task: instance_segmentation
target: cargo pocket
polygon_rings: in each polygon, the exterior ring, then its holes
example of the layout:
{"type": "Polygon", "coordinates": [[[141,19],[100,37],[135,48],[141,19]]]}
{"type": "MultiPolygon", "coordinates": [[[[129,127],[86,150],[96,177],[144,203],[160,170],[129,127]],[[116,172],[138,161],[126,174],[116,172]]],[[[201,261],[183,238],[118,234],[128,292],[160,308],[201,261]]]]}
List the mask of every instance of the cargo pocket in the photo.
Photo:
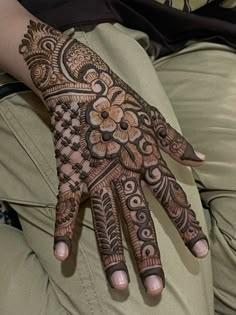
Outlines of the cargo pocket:
{"type": "Polygon", "coordinates": [[[33,205],[54,207],[56,203],[57,186],[58,186],[52,137],[49,126],[50,126],[49,116],[45,107],[39,98],[33,93],[23,84],[12,79],[9,82],[8,76],[0,75],[0,175],[1,179],[0,190],[0,199],[15,203],[33,205]]]}

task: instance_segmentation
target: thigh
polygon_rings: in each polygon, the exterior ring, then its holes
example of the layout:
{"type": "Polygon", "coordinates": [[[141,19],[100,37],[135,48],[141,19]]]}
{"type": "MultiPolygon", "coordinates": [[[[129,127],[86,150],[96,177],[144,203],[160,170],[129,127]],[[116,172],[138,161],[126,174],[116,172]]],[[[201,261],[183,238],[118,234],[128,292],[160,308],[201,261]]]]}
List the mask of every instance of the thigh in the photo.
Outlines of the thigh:
{"type": "Polygon", "coordinates": [[[5,224],[0,224],[0,241],[1,261],[0,276],[1,280],[0,285],[0,314],[23,315],[49,315],[53,314],[64,315],[69,315],[67,313],[60,303],[53,289],[53,287],[48,275],[42,267],[35,254],[26,242],[22,232],[5,224]]]}
{"type": "MultiPolygon", "coordinates": [[[[161,298],[151,298],[146,295],[139,280],[136,276],[136,271],[128,244],[124,241],[125,252],[131,279],[129,290],[121,293],[110,289],[106,283],[97,249],[89,205],[84,205],[81,209],[78,221],[78,235],[79,242],[75,239],[75,252],[70,260],[62,264],[54,259],[52,251],[54,222],[54,211],[56,203],[57,182],[52,140],[48,124],[48,115],[43,107],[32,93],[26,92],[22,94],[6,98],[0,105],[0,124],[7,138],[4,148],[5,152],[1,158],[7,166],[6,173],[7,182],[0,196],[11,203],[19,214],[25,239],[36,255],[54,285],[53,287],[61,303],[70,314],[146,314],[178,314],[194,315],[200,313],[204,315],[212,314],[211,266],[209,257],[201,261],[196,260],[187,250],[161,207],[147,190],[146,195],[153,213],[153,218],[157,231],[167,283],[161,298]],[[13,152],[12,157],[9,161],[6,157],[13,152]]],[[[142,45],[146,47],[150,44],[146,35],[140,32],[128,30],[119,25],[101,24],[94,28],[85,27],[82,31],[75,33],[76,37],[95,50],[111,67],[118,74],[149,102],[158,108],[174,127],[179,128],[174,112],[158,78],[148,55],[142,45]]],[[[172,161],[168,160],[168,164],[185,190],[205,230],[205,222],[197,190],[190,169],[178,165],[172,161]]]]}
{"type": "Polygon", "coordinates": [[[217,314],[234,314],[236,310],[235,288],[236,280],[236,274],[235,270],[236,260],[235,252],[236,248],[235,236],[236,232],[236,215],[235,211],[236,201],[236,141],[236,55],[234,51],[226,46],[208,43],[194,43],[179,53],[155,62],[155,67],[169,97],[180,123],[183,132],[198,151],[205,153],[207,158],[204,166],[194,169],[194,176],[198,183],[205,207],[209,208],[212,220],[211,238],[212,242],[211,246],[213,261],[213,268],[215,292],[215,304],[217,314]]]}

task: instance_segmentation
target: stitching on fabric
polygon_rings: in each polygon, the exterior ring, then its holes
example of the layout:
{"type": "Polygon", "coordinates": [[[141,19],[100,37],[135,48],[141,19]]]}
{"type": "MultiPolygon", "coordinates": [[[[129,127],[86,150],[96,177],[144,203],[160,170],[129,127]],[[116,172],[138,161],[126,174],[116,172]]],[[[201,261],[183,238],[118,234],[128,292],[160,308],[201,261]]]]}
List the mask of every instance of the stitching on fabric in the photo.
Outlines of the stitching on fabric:
{"type": "Polygon", "coordinates": [[[84,282],[82,273],[81,272],[79,267],[78,270],[80,277],[83,288],[83,290],[85,294],[87,302],[89,306],[91,314],[92,313],[94,313],[94,311],[90,303],[89,298],[89,293],[87,292],[87,288],[84,282]]]}
{"type": "MultiPolygon", "coordinates": [[[[30,136],[26,131],[21,123],[18,121],[17,120],[12,110],[11,112],[15,119],[18,123],[19,125],[22,129],[29,140],[33,148],[32,147],[31,153],[34,154],[34,149],[38,150],[37,151],[37,152],[47,165],[47,166],[51,171],[55,173],[55,171],[50,165],[47,161],[44,156],[39,149],[30,136]]],[[[47,172],[44,172],[43,168],[41,168],[41,164],[43,164],[37,160],[37,161],[40,166],[40,171],[45,174],[45,176],[55,189],[57,192],[57,186],[52,183],[54,182],[51,181],[49,176],[47,176],[47,172]]],[[[34,155],[34,159],[37,159],[36,156],[37,155],[34,155]]],[[[57,193],[54,192],[55,196],[57,193]]],[[[12,107],[11,103],[10,106],[12,107]]],[[[30,150],[29,146],[28,149],[30,150]]]]}
{"type": "MultiPolygon", "coordinates": [[[[4,195],[2,198],[1,196],[1,200],[9,201],[10,202],[17,203],[19,202],[23,204],[39,206],[40,207],[47,207],[51,205],[50,203],[44,203],[40,202],[40,203],[32,201],[33,200],[26,200],[10,198],[6,198],[4,195]]],[[[40,171],[40,169],[30,155],[28,154],[33,163],[34,163],[38,170],[40,171]]],[[[22,142],[25,146],[25,148],[29,150],[28,146],[26,144],[22,138],[22,142]]],[[[15,134],[21,138],[16,131],[15,134]]],[[[46,182],[48,186],[50,189],[51,191],[50,185],[46,182]]],[[[55,208],[55,204],[51,204],[53,205],[51,206],[55,208]]],[[[11,129],[8,124],[7,124],[10,129],[11,131],[11,129]]],[[[3,116],[4,121],[7,123],[5,120],[3,116]]],[[[45,179],[44,177],[44,181],[46,181],[45,179]]],[[[25,151],[28,153],[27,150],[25,151]]]]}
{"type": "Polygon", "coordinates": [[[95,51],[94,47],[93,46],[89,41],[88,36],[85,30],[85,26],[83,27],[84,26],[80,26],[80,31],[82,36],[77,38],[83,38],[85,43],[85,46],[86,44],[89,48],[90,47],[95,51]]]}
{"type": "MultiPolygon", "coordinates": [[[[85,266],[87,266],[90,283],[92,293],[93,292],[96,302],[97,300],[97,305],[99,305],[100,310],[102,314],[107,314],[106,312],[104,313],[104,305],[102,301],[102,299],[99,292],[94,288],[93,284],[95,283],[95,279],[94,279],[92,270],[90,266],[89,261],[87,257],[86,252],[83,246],[84,245],[80,245],[82,256],[81,256],[83,259],[85,263],[85,266]],[[101,303],[103,308],[102,310],[101,305],[101,303]],[[98,301],[98,297],[99,295],[99,299],[98,301]],[[99,302],[100,299],[100,304],[99,302]]],[[[81,280],[84,288],[83,276],[80,271],[79,267],[78,265],[78,269],[80,273],[81,277],[81,280]]],[[[89,305],[89,294],[86,294],[89,305]]],[[[91,306],[92,313],[94,313],[94,312],[91,306]]],[[[85,287],[85,291],[86,293],[86,289],[85,287]]]]}
{"type": "Polygon", "coordinates": [[[94,311],[90,303],[89,298],[89,293],[87,291],[86,285],[84,283],[81,272],[79,272],[83,288],[83,290],[85,294],[88,305],[90,309],[90,312],[94,314],[94,311]]]}
{"type": "Polygon", "coordinates": [[[26,132],[22,125],[17,121],[16,117],[13,112],[9,107],[13,106],[9,103],[8,107],[5,113],[7,115],[11,115],[11,117],[7,117],[7,119],[1,114],[2,117],[12,132],[17,135],[19,139],[21,139],[22,144],[24,145],[26,150],[25,150],[32,161],[36,166],[45,180],[50,189],[53,193],[54,197],[57,194],[55,185],[52,183],[50,179],[44,171],[41,166],[42,163],[36,158],[36,155],[39,154],[46,164],[50,170],[51,172],[52,170],[51,168],[39,150],[34,144],[32,140],[26,132]],[[24,134],[28,139],[33,148],[31,149],[24,139],[19,133],[19,130],[15,127],[18,124],[24,134]]]}
{"type": "MultiPolygon", "coordinates": [[[[37,154],[39,154],[47,165],[49,169],[53,172],[55,172],[55,171],[50,165],[45,157],[41,152],[30,136],[26,131],[23,126],[16,118],[14,114],[14,111],[10,110],[10,108],[7,109],[11,112],[11,114],[14,116],[15,120],[24,132],[27,137],[30,141],[33,147],[35,147],[37,150],[37,154]]],[[[23,93],[26,94],[32,93],[32,91],[24,91],[26,92],[22,92],[9,95],[9,96],[4,98],[5,101],[9,102],[8,106],[13,107],[11,103],[10,104],[10,99],[23,93]]],[[[48,179],[50,182],[50,177],[47,176],[47,172],[44,172],[42,168],[41,171],[45,173],[45,175],[48,179]]],[[[16,131],[15,129],[10,127],[7,123],[8,127],[12,130],[13,129],[16,131]]],[[[2,115],[3,118],[6,123],[8,122],[4,119],[4,115],[2,115]]],[[[34,158],[41,164],[36,158],[36,157],[34,158]]],[[[51,181],[52,185],[53,187],[54,185],[51,181]]],[[[56,187],[55,190],[57,189],[57,186],[54,187],[56,187]]],[[[33,162],[35,161],[32,158],[33,162]]],[[[19,133],[18,135],[20,136],[19,133]]],[[[1,109],[0,111],[1,113],[1,109]]],[[[23,139],[22,140],[23,142],[23,139]]]]}
{"type": "Polygon", "coordinates": [[[7,198],[4,196],[0,196],[0,198],[3,202],[4,201],[12,203],[23,203],[24,205],[33,206],[41,207],[46,208],[51,208],[55,209],[55,206],[53,205],[40,203],[36,203],[32,201],[28,201],[20,199],[8,198],[7,198]]]}

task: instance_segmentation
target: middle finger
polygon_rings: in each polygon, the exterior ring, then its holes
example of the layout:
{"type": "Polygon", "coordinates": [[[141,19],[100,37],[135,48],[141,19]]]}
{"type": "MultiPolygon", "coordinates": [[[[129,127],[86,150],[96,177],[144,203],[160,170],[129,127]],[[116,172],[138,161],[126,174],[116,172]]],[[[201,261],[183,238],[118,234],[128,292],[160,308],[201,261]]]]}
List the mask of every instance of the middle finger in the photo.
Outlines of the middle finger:
{"type": "Polygon", "coordinates": [[[124,218],[127,226],[129,236],[134,252],[140,275],[147,292],[153,295],[159,294],[162,290],[164,286],[164,274],[161,263],[160,254],[156,238],[156,234],[154,225],[148,205],[141,187],[140,175],[136,174],[131,174],[131,176],[123,176],[115,182],[115,186],[119,199],[124,218]]]}

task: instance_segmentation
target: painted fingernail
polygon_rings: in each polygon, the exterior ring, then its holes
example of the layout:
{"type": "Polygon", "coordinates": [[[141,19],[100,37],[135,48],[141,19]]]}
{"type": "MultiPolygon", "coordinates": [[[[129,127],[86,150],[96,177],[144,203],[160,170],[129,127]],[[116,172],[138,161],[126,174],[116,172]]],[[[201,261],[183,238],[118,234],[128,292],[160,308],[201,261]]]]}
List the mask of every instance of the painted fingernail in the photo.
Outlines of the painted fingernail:
{"type": "Polygon", "coordinates": [[[192,161],[200,162],[204,160],[205,158],[205,157],[202,153],[195,151],[194,150],[192,146],[190,145],[188,145],[185,150],[182,156],[181,155],[181,160],[192,161]]]}
{"type": "Polygon", "coordinates": [[[160,277],[155,275],[151,275],[151,276],[146,277],[145,281],[144,279],[144,284],[146,288],[147,293],[151,295],[157,295],[161,293],[163,289],[163,285],[162,281],[160,277]]]}
{"type": "Polygon", "coordinates": [[[195,151],[196,156],[200,159],[203,160],[205,160],[206,156],[203,154],[197,151],[195,151]]]}
{"type": "Polygon", "coordinates": [[[62,261],[66,259],[68,256],[69,252],[68,247],[65,242],[58,242],[56,245],[54,253],[55,253],[56,258],[62,261]]]}
{"type": "Polygon", "coordinates": [[[209,248],[208,249],[208,244],[206,240],[200,240],[193,246],[192,250],[197,257],[199,258],[203,258],[207,255],[209,248]]]}
{"type": "Polygon", "coordinates": [[[122,290],[126,288],[127,288],[128,284],[128,280],[127,275],[125,271],[115,271],[112,275],[111,277],[111,281],[115,289],[122,290]]]}

